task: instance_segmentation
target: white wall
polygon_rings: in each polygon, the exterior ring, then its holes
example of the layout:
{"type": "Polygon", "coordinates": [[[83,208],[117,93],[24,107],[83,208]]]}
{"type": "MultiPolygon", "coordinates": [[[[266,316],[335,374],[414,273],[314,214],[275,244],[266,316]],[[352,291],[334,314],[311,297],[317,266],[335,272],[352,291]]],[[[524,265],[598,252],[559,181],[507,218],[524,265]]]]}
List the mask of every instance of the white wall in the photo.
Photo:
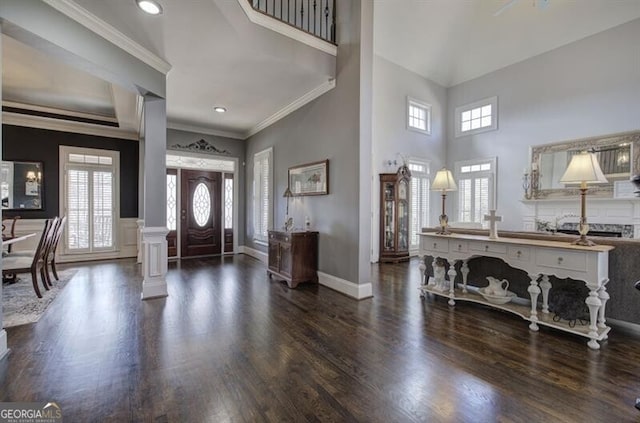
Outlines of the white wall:
{"type": "Polygon", "coordinates": [[[501,229],[522,229],[523,204],[518,201],[524,197],[521,182],[523,168],[528,165],[529,146],[580,138],[640,129],[640,19],[625,24],[448,89],[447,94],[448,111],[447,116],[447,164],[452,168],[455,161],[484,157],[498,156],[498,213],[504,216],[501,229]],[[454,108],[460,105],[498,95],[498,130],[471,136],[454,138],[454,108]]]}
{"type": "MultiPolygon", "coordinates": [[[[376,55],[374,59],[373,82],[373,148],[372,155],[374,180],[372,186],[372,259],[377,262],[379,247],[379,227],[380,189],[378,173],[395,173],[402,162],[400,155],[422,158],[429,161],[432,175],[444,165],[445,151],[445,131],[446,93],[445,88],[419,75],[376,55]],[[407,96],[431,105],[432,121],[431,136],[407,129],[406,120],[407,96]],[[398,165],[388,166],[385,162],[389,160],[396,160],[398,165]]],[[[430,217],[432,225],[436,223],[439,210],[440,199],[438,195],[432,195],[430,199],[432,212],[430,217]]]]}

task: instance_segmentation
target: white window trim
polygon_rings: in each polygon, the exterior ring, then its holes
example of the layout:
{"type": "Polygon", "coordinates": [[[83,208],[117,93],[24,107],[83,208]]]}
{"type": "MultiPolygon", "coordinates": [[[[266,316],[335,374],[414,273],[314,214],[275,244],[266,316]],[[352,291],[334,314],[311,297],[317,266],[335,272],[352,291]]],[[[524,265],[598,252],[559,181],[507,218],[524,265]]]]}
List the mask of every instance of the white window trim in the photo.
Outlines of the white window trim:
{"type": "Polygon", "coordinates": [[[255,203],[256,199],[255,163],[263,156],[267,155],[269,159],[269,188],[270,192],[268,210],[267,225],[268,229],[273,228],[273,215],[274,193],[273,189],[274,185],[273,147],[270,147],[254,154],[253,162],[252,189],[252,203],[253,215],[252,219],[253,229],[253,240],[256,244],[265,246],[268,245],[268,237],[265,235],[261,235],[256,232],[256,210],[257,208],[255,203]]]}
{"type": "MultiPolygon", "coordinates": [[[[432,206],[431,197],[431,191],[430,187],[431,183],[431,161],[427,159],[418,157],[410,156],[407,160],[407,165],[413,164],[417,164],[422,165],[426,167],[426,171],[420,175],[427,178],[429,185],[429,189],[427,195],[428,196],[427,200],[428,204],[427,211],[427,221],[425,227],[430,226],[431,218],[430,214],[430,210],[432,206]]],[[[419,246],[412,246],[411,241],[411,234],[410,236],[409,245],[409,249],[410,255],[417,255],[419,251],[419,246]]],[[[409,210],[411,214],[411,203],[409,210]]],[[[412,196],[411,201],[414,200],[412,196]]],[[[414,216],[410,216],[411,219],[414,216]]],[[[414,177],[412,173],[412,178],[414,177]]]]}
{"type": "Polygon", "coordinates": [[[406,125],[407,129],[412,131],[421,133],[427,135],[431,135],[431,124],[432,106],[426,102],[407,96],[406,111],[406,125]],[[410,109],[412,105],[419,107],[424,109],[426,113],[426,130],[423,130],[410,125],[410,109]]]}
{"type": "Polygon", "coordinates": [[[455,138],[471,135],[498,130],[498,97],[496,96],[491,97],[476,101],[472,103],[466,104],[455,108],[455,138]],[[461,121],[462,113],[486,105],[492,105],[492,124],[486,127],[474,129],[463,132],[461,130],[461,121]]]}
{"type": "MultiPolygon", "coordinates": [[[[77,163],[73,163],[68,160],[69,154],[75,154],[109,156],[113,159],[113,165],[109,167],[114,170],[113,184],[114,206],[113,213],[112,234],[113,246],[109,248],[97,248],[86,250],[69,250],[65,233],[63,233],[62,240],[62,255],[80,255],[84,257],[89,257],[107,252],[115,252],[120,251],[119,237],[120,227],[120,166],[120,151],[89,148],[76,147],[60,145],[59,150],[59,159],[60,165],[59,180],[59,184],[61,196],[59,200],[60,216],[66,216],[67,198],[67,186],[66,181],[68,165],[82,167],[82,164],[77,163]]],[[[63,229],[66,233],[67,228],[63,229]]]]}
{"type": "MultiPolygon", "coordinates": [[[[490,157],[488,158],[476,159],[454,162],[454,177],[456,181],[464,178],[464,175],[470,175],[472,178],[488,176],[491,185],[492,193],[492,198],[489,199],[489,210],[496,209],[498,204],[497,183],[497,157],[490,157]],[[485,171],[475,171],[468,174],[462,174],[460,169],[464,166],[486,163],[491,163],[491,170],[485,171]]],[[[456,197],[455,208],[455,212],[456,220],[458,220],[460,212],[459,207],[459,199],[456,197]]],[[[482,220],[481,224],[485,227],[485,222],[482,220]]]]}

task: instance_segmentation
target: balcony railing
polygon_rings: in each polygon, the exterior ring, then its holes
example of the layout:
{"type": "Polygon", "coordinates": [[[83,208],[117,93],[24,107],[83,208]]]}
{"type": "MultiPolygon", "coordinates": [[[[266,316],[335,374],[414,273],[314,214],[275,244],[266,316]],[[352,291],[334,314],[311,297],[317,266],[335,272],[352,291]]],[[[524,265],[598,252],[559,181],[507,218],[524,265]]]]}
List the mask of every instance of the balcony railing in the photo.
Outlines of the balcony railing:
{"type": "Polygon", "coordinates": [[[335,6],[336,0],[248,0],[255,10],[272,17],[308,33],[331,43],[335,44],[335,29],[336,25],[335,6]]]}

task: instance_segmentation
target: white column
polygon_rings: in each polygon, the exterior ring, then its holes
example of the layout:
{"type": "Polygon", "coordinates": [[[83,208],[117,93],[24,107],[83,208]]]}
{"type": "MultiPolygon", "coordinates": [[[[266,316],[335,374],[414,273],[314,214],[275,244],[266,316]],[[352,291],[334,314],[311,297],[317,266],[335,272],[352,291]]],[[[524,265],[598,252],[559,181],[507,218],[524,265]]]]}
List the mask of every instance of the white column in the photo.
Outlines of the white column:
{"type": "Polygon", "coordinates": [[[142,300],[146,299],[167,296],[167,288],[166,279],[168,256],[166,216],[166,100],[161,98],[147,95],[144,100],[145,145],[144,152],[144,227],[142,231],[142,255],[143,278],[142,300]]]}
{"type": "MultiPolygon", "coordinates": [[[[0,300],[0,359],[4,357],[8,353],[7,342],[7,336],[6,332],[3,328],[3,316],[2,303],[0,300]]],[[[2,39],[0,36],[0,81],[2,76],[2,39]]],[[[0,131],[0,157],[2,153],[2,131],[0,131]]],[[[2,88],[0,83],[0,102],[2,99],[2,88]]],[[[0,299],[2,296],[2,284],[0,284],[0,299]]],[[[0,129],[2,122],[2,115],[0,112],[0,129]]],[[[0,260],[0,268],[2,267],[0,260]]],[[[0,27],[0,34],[1,32],[1,25],[0,27]]]]}
{"type": "Polygon", "coordinates": [[[166,227],[146,227],[142,229],[143,255],[143,281],[142,300],[147,299],[161,297],[168,296],[166,280],[168,257],[168,250],[166,237],[169,231],[166,227]]]}
{"type": "Polygon", "coordinates": [[[137,263],[142,263],[143,250],[142,247],[142,230],[144,227],[144,221],[143,219],[139,219],[136,221],[137,225],[137,263]]]}

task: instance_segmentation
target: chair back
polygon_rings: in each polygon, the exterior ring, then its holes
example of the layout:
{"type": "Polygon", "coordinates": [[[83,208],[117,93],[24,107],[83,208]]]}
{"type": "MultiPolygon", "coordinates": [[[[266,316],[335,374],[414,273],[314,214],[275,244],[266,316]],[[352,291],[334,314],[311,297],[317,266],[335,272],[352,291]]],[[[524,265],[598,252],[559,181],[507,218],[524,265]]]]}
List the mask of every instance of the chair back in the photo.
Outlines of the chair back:
{"type": "Polygon", "coordinates": [[[20,216],[15,216],[11,218],[2,219],[2,233],[3,239],[15,238],[15,229],[16,221],[22,217],[20,216]],[[11,222],[10,224],[8,223],[11,222]]]}
{"type": "Polygon", "coordinates": [[[33,259],[32,266],[35,266],[41,260],[42,260],[48,237],[54,224],[54,219],[46,219],[43,231],[37,247],[34,253],[33,259]]]}
{"type": "Polygon", "coordinates": [[[51,250],[55,235],[59,226],[61,222],[61,218],[56,217],[51,219],[51,223],[48,229],[41,252],[39,258],[42,260],[46,260],[50,251],[51,250]]]}
{"type": "Polygon", "coordinates": [[[56,229],[49,249],[46,255],[46,260],[51,260],[55,255],[57,248],[59,242],[61,238],[67,218],[66,215],[58,220],[58,225],[56,229]]]}

